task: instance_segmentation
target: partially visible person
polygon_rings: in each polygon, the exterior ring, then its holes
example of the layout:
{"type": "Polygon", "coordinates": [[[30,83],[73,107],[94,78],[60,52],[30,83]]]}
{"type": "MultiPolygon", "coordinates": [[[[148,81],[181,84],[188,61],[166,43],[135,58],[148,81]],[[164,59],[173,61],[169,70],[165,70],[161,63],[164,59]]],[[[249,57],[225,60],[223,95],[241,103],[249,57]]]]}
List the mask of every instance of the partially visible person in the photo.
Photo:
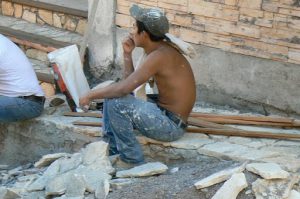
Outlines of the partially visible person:
{"type": "Polygon", "coordinates": [[[38,82],[37,77],[33,68],[31,64],[21,49],[15,44],[10,40],[4,36],[0,34],[0,122],[12,122],[21,121],[37,117],[41,115],[44,107],[44,103],[45,99],[43,91],[38,82]]]}

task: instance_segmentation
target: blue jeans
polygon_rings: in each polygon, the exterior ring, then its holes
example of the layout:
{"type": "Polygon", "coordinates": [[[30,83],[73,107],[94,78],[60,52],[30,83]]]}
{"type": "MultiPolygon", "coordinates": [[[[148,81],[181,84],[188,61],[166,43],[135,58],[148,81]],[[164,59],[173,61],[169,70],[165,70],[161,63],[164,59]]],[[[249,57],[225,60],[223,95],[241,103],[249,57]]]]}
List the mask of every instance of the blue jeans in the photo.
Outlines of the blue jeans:
{"type": "Polygon", "coordinates": [[[41,114],[43,110],[44,104],[43,102],[37,102],[26,99],[15,97],[0,96],[0,122],[13,122],[25,120],[37,117],[41,114]]]}
{"type": "Polygon", "coordinates": [[[105,99],[103,113],[103,122],[104,124],[103,129],[105,136],[109,143],[110,147],[110,154],[120,154],[120,158],[127,163],[140,163],[144,161],[144,156],[141,147],[134,134],[133,129],[135,129],[142,133],[143,135],[156,140],[168,142],[179,139],[184,133],[184,129],[181,128],[166,116],[163,112],[156,104],[137,99],[133,95],[128,95],[120,98],[105,99]]]}

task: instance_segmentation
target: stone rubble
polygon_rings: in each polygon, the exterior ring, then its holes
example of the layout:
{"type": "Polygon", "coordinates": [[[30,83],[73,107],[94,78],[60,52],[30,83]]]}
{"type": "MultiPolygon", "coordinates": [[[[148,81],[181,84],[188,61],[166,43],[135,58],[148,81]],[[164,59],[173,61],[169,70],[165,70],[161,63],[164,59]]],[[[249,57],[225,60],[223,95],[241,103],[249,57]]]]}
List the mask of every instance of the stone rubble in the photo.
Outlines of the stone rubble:
{"type": "Polygon", "coordinates": [[[257,199],[266,199],[270,198],[275,199],[284,199],[288,197],[289,197],[291,190],[296,183],[299,182],[299,176],[293,176],[288,179],[278,179],[274,180],[258,179],[253,183],[252,184],[252,188],[255,194],[256,198],[257,199]]]}
{"type": "Polygon", "coordinates": [[[212,198],[213,199],[229,199],[227,198],[233,199],[237,197],[237,196],[240,192],[241,191],[248,186],[245,175],[242,173],[236,173],[232,175],[230,179],[226,181],[223,185],[216,193],[212,198]]]}
{"type": "Polygon", "coordinates": [[[289,173],[281,169],[281,168],[278,164],[272,163],[251,163],[253,164],[248,164],[246,167],[247,170],[254,173],[259,175],[265,179],[285,179],[289,177],[289,173]]]}

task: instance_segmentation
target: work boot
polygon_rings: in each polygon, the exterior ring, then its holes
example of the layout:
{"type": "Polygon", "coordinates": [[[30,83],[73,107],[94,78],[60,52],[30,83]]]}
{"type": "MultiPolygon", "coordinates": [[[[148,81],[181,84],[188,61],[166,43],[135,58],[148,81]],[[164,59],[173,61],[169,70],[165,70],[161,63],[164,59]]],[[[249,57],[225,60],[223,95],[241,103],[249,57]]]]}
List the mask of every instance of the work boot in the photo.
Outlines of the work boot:
{"type": "Polygon", "coordinates": [[[114,157],[110,156],[109,158],[111,161],[112,165],[117,171],[126,170],[133,168],[137,166],[139,166],[143,164],[145,164],[145,162],[135,163],[129,163],[125,162],[122,160],[121,159],[119,155],[114,155],[112,155],[116,157],[114,157]]]}

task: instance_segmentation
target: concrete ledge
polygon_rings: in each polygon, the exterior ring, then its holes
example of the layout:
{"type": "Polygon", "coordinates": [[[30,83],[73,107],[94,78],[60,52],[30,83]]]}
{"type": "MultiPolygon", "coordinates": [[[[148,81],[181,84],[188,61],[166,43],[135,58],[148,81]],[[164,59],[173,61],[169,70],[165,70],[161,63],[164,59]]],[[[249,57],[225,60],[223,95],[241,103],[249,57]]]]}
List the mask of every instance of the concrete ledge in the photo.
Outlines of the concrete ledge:
{"type": "Polygon", "coordinates": [[[101,129],[94,127],[83,127],[75,126],[71,123],[76,120],[93,121],[97,121],[100,119],[94,118],[79,118],[62,116],[62,112],[69,111],[66,105],[60,107],[51,115],[54,109],[45,104],[46,109],[43,115],[37,118],[28,121],[5,124],[6,123],[0,123],[0,134],[1,138],[0,149],[0,164],[7,164],[12,166],[29,162],[37,161],[42,155],[60,152],[72,153],[77,152],[87,144],[101,139],[101,129]]]}
{"type": "Polygon", "coordinates": [[[34,7],[48,10],[57,12],[61,12],[67,14],[83,17],[88,17],[88,2],[85,0],[75,0],[77,1],[71,0],[60,0],[62,1],[52,0],[11,0],[11,2],[20,4],[34,7]]]}
{"type": "Polygon", "coordinates": [[[0,16],[0,33],[9,36],[17,38],[17,39],[29,41],[38,44],[51,47],[58,48],[64,47],[73,44],[79,45],[82,39],[82,36],[76,33],[75,33],[60,29],[44,25],[44,26],[39,25],[28,22],[18,19],[10,17],[4,16],[0,16]]]}

